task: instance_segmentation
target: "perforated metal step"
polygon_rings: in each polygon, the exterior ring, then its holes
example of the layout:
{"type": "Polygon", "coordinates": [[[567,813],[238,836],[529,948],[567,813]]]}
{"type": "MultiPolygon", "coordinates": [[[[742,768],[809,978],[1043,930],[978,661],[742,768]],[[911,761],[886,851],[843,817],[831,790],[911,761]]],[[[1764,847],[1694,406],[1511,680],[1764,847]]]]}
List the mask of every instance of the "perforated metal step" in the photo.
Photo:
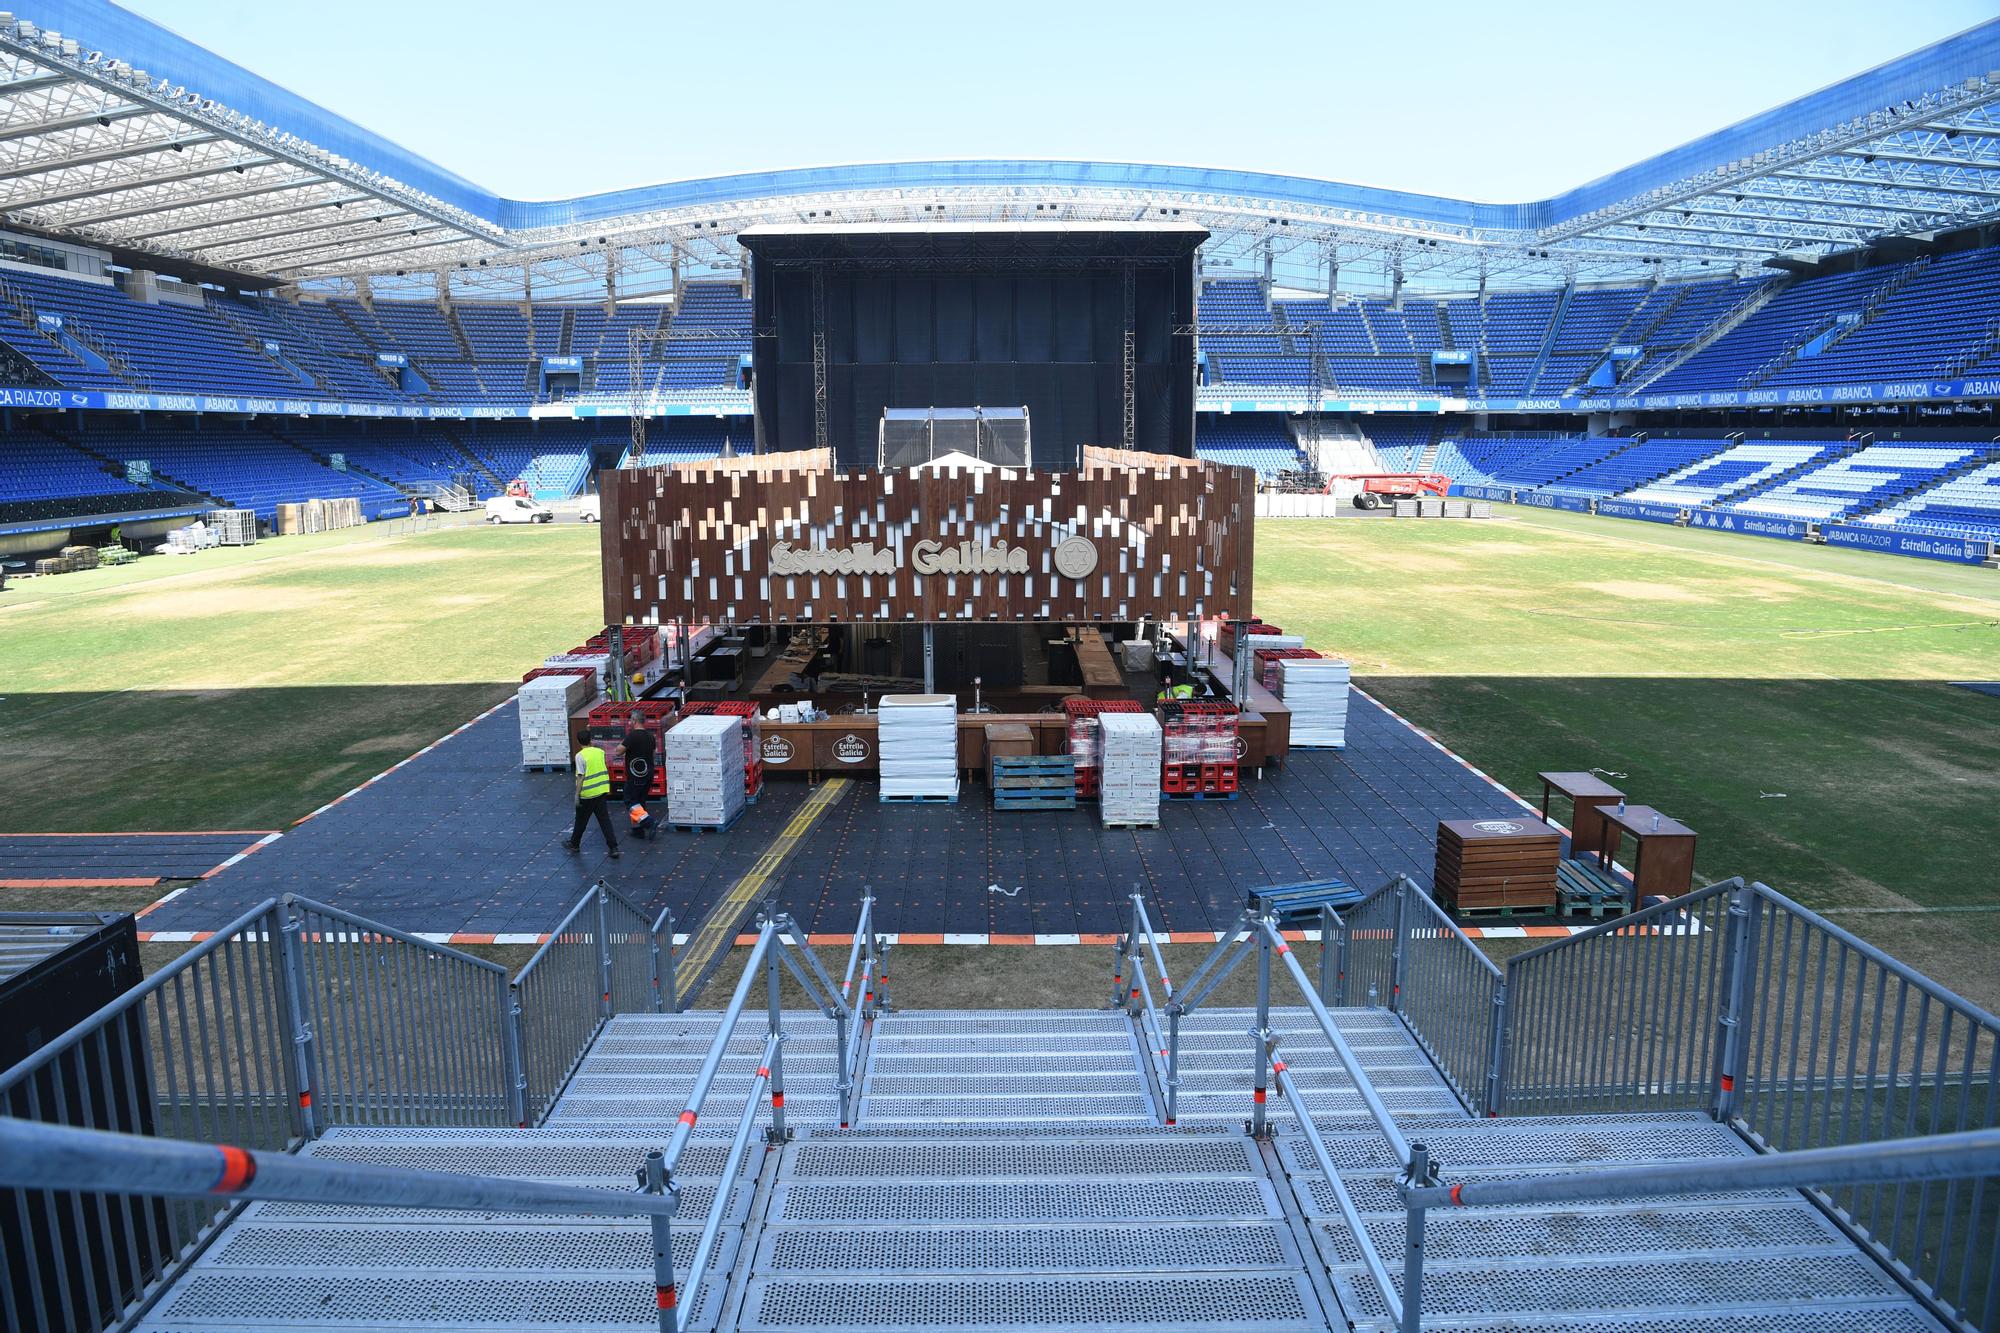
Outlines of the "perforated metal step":
{"type": "Polygon", "coordinates": [[[975,1227],[927,1226],[805,1227],[766,1231],[752,1267],[756,1273],[774,1275],[805,1273],[858,1276],[900,1274],[1066,1272],[1125,1272],[1253,1270],[1298,1270],[1301,1260],[1287,1228],[1275,1221],[1214,1221],[1191,1225],[1061,1224],[1043,1226],[975,1227]]]}
{"type": "Polygon", "coordinates": [[[1072,1142],[1044,1140],[981,1142],[936,1141],[863,1142],[814,1139],[797,1143],[786,1154],[781,1175],[798,1180],[845,1178],[865,1180],[1021,1177],[1105,1177],[1230,1175],[1246,1178],[1263,1174],[1250,1142],[1241,1136],[1139,1141],[1095,1140],[1072,1142]]]}
{"type": "Polygon", "coordinates": [[[952,1329],[964,1333],[1027,1328],[1139,1328],[1166,1333],[1236,1327],[1272,1330],[1325,1330],[1316,1302],[1303,1276],[1286,1274],[1242,1275],[1132,1275],[1110,1283],[1099,1277],[1042,1276],[1031,1282],[962,1278],[771,1277],[753,1279],[746,1294],[742,1329],[756,1331],[847,1328],[890,1329],[952,1329]]]}
{"type": "Polygon", "coordinates": [[[1120,1181],[1006,1181],[962,1180],[929,1183],[885,1182],[862,1189],[847,1181],[835,1184],[780,1180],[775,1190],[769,1218],[778,1222],[950,1222],[1177,1221],[1278,1216],[1276,1199],[1268,1180],[1144,1178],[1120,1181]]]}

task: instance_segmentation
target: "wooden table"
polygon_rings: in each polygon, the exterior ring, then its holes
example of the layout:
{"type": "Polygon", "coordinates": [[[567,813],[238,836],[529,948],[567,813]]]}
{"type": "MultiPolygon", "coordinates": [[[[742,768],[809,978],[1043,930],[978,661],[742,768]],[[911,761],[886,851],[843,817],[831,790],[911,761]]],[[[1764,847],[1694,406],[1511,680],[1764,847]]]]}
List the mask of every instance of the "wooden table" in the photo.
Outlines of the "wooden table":
{"type": "Polygon", "coordinates": [[[1561,833],[1543,822],[1524,815],[1497,819],[1441,821],[1438,827],[1434,883],[1437,902],[1455,912],[1546,912],[1554,909],[1561,833]]]}
{"type": "Polygon", "coordinates": [[[1600,852],[1611,835],[1603,819],[1601,808],[1622,800],[1625,794],[1588,772],[1549,771],[1537,773],[1543,787],[1541,814],[1545,821],[1550,819],[1552,797],[1561,796],[1570,800],[1572,807],[1570,856],[1574,859],[1582,859],[1600,852]]]}
{"type": "Polygon", "coordinates": [[[1691,891],[1696,832],[1649,806],[1633,805],[1619,811],[1615,805],[1602,808],[1608,831],[1605,847],[1598,853],[1599,866],[1608,872],[1628,834],[1636,843],[1632,864],[1634,909],[1640,907],[1649,896],[1678,897],[1691,891]]]}

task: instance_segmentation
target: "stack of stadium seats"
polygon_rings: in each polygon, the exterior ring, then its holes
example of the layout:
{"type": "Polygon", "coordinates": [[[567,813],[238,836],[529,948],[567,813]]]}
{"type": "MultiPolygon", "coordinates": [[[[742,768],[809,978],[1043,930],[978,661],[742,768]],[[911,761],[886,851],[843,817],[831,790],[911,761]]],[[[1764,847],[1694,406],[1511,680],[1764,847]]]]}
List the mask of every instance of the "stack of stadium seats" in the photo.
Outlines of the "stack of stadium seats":
{"type": "Polygon", "coordinates": [[[1274,414],[1254,413],[1250,414],[1203,414],[1197,429],[1196,452],[1203,460],[1231,466],[1250,468],[1266,479],[1279,473],[1304,468],[1307,462],[1281,417],[1274,414]]]}
{"type": "Polygon", "coordinates": [[[1936,481],[1940,475],[1980,453],[1974,446],[1900,445],[1871,445],[1733,506],[1737,510],[1816,521],[1835,521],[1859,510],[1908,495],[1936,481]]]}
{"type": "Polygon", "coordinates": [[[1916,530],[2000,541],[2000,458],[1897,502],[1862,521],[1916,530]]]}
{"type": "Polygon", "coordinates": [[[1688,466],[1663,475],[1633,491],[1624,498],[1644,502],[1699,507],[1725,502],[1732,495],[1751,489],[1829,452],[1832,446],[1819,442],[1781,443],[1766,442],[1729,444],[1724,440],[1712,441],[1721,451],[1688,466]]]}

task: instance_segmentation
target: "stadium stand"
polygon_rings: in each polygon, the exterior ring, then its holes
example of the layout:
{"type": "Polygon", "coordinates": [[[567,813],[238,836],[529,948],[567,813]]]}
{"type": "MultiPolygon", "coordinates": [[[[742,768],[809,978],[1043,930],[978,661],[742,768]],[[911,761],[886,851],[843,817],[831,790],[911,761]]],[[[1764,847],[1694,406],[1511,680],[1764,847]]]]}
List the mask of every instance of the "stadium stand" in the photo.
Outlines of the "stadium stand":
{"type": "Polygon", "coordinates": [[[1420,469],[1425,453],[1437,441],[1442,425],[1438,419],[1412,419],[1407,421],[1371,420],[1366,422],[1364,430],[1374,443],[1385,469],[1392,472],[1413,472],[1420,469]]]}
{"type": "Polygon", "coordinates": [[[1730,507],[1740,510],[1815,521],[1831,521],[1908,496],[1944,478],[1944,474],[1982,455],[1974,445],[1893,445],[1871,445],[1758,495],[1740,501],[1730,507]]]}
{"type": "MultiPolygon", "coordinates": [[[[2000,461],[1984,461],[1968,472],[1946,480],[1867,516],[1864,521],[1935,533],[2000,540],[2000,461]]],[[[1980,454],[1985,459],[1996,459],[1996,451],[1989,449],[1980,454]]]]}
{"type": "Polygon", "coordinates": [[[1727,440],[1689,441],[1710,444],[1721,450],[1632,490],[1625,498],[1644,502],[1699,507],[1725,503],[1729,498],[1778,479],[1784,473],[1800,469],[1834,453],[1836,446],[1813,442],[1791,443],[1731,443],[1727,440]]]}
{"type": "Polygon", "coordinates": [[[1280,472],[1305,468],[1309,465],[1282,417],[1273,414],[1232,414],[1205,418],[1198,428],[1196,446],[1198,456],[1207,461],[1252,469],[1267,480],[1280,472]]]}
{"type": "Polygon", "coordinates": [[[1447,437],[1441,445],[1434,469],[1450,477],[1452,481],[1481,485],[1506,485],[1532,488],[1543,481],[1536,466],[1543,460],[1565,452],[1584,441],[1580,435],[1551,432],[1512,432],[1447,437]]]}
{"type": "Polygon", "coordinates": [[[1620,449],[1541,488],[1556,493],[1602,498],[1622,495],[1661,477],[1706,459],[1725,447],[1724,440],[1648,439],[1620,449]]]}

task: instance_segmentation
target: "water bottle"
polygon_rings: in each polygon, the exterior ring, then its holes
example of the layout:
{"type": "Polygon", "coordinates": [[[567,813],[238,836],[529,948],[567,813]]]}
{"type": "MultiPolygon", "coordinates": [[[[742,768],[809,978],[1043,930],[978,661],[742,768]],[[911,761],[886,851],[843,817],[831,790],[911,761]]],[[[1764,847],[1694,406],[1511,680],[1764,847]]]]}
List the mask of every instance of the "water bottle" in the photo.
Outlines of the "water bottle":
{"type": "Polygon", "coordinates": [[[1653,815],[1651,827],[1653,831],[1659,831],[1661,820],[1660,816],[1657,812],[1653,815]]]}
{"type": "Polygon", "coordinates": [[[1616,812],[1619,816],[1623,816],[1626,811],[1626,799],[1621,795],[1616,812]]]}

